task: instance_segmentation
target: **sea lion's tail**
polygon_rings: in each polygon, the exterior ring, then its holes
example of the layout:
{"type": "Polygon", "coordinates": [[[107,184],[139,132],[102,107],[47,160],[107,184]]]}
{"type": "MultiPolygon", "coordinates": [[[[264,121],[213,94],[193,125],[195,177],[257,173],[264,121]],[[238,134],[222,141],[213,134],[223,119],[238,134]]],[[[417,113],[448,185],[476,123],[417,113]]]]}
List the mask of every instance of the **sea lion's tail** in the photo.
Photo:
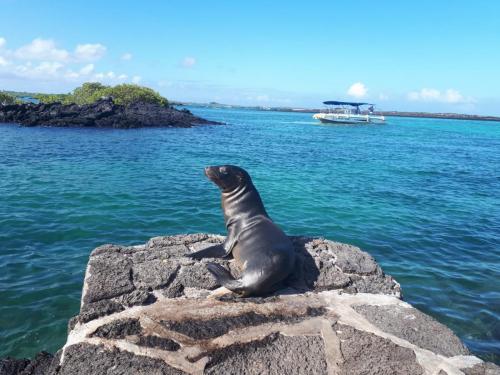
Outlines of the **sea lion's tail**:
{"type": "Polygon", "coordinates": [[[208,271],[214,276],[219,284],[236,293],[240,293],[243,287],[243,283],[239,280],[235,279],[230,273],[230,272],[220,265],[215,263],[208,263],[207,266],[208,271]]]}

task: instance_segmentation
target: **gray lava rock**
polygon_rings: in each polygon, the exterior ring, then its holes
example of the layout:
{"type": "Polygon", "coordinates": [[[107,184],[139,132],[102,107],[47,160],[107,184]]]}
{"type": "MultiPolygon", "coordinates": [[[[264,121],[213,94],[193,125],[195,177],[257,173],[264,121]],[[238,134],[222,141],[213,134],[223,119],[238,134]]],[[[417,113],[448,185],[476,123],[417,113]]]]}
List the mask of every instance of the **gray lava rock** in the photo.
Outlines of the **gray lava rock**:
{"type": "Polygon", "coordinates": [[[107,253],[100,253],[96,256],[91,257],[89,264],[90,271],[87,285],[88,287],[84,296],[84,301],[88,303],[96,302],[105,299],[109,299],[134,290],[135,288],[132,282],[132,264],[130,259],[114,251],[107,253]]]}
{"type": "Polygon", "coordinates": [[[110,339],[118,339],[126,337],[124,336],[136,335],[141,334],[142,330],[140,323],[138,319],[120,319],[104,325],[99,327],[95,332],[90,335],[93,337],[100,337],[110,339]]]}
{"type": "Polygon", "coordinates": [[[341,350],[343,357],[343,362],[340,367],[340,374],[344,375],[359,374],[366,374],[419,375],[425,372],[417,362],[415,353],[410,349],[404,348],[395,344],[389,340],[377,336],[373,334],[360,331],[348,326],[338,324],[333,328],[338,332],[341,342],[341,350]]]}
{"type": "Polygon", "coordinates": [[[354,307],[355,310],[363,315],[371,322],[384,331],[406,340],[420,347],[448,357],[463,355],[468,355],[469,352],[461,341],[454,334],[451,330],[436,321],[432,318],[413,308],[407,308],[399,306],[380,306],[363,305],[354,307]],[[435,332],[439,332],[438,336],[435,332]]]}
{"type": "Polygon", "coordinates": [[[145,261],[132,266],[132,276],[133,282],[136,287],[141,287],[157,289],[167,285],[174,279],[179,267],[178,265],[157,259],[145,261]]]}
{"type": "Polygon", "coordinates": [[[213,352],[206,368],[206,374],[239,374],[252,375],[271,374],[275,375],[290,374],[300,375],[305,374],[327,374],[327,365],[325,359],[325,350],[323,342],[319,337],[307,337],[301,336],[287,337],[274,332],[262,340],[232,345],[223,349],[213,352]]]}
{"type": "Polygon", "coordinates": [[[42,375],[49,374],[51,370],[51,365],[55,357],[51,354],[43,351],[36,355],[34,359],[30,360],[26,359],[18,359],[6,358],[0,360],[0,375],[42,375]]]}
{"type": "Polygon", "coordinates": [[[165,363],[164,361],[143,356],[138,356],[126,351],[115,350],[108,350],[102,346],[98,346],[86,344],[77,344],[68,348],[65,353],[64,361],[56,375],[74,375],[89,374],[124,375],[128,374],[151,375],[181,375],[186,373],[175,368],[165,363]]]}
{"type": "Polygon", "coordinates": [[[465,375],[500,375],[500,367],[497,366],[492,363],[481,363],[476,365],[471,368],[468,368],[462,369],[465,375]]]}

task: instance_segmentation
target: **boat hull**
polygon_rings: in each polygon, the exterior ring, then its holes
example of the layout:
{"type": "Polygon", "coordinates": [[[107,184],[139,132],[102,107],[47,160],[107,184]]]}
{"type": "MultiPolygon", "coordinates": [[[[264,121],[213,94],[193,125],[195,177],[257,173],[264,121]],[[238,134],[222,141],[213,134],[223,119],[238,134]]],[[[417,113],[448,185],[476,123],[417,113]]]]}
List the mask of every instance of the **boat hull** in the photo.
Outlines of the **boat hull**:
{"type": "Polygon", "coordinates": [[[385,123],[385,117],[383,116],[364,115],[348,114],[319,113],[314,115],[313,114],[313,118],[318,120],[323,123],[334,124],[358,124],[381,123],[385,123]]]}

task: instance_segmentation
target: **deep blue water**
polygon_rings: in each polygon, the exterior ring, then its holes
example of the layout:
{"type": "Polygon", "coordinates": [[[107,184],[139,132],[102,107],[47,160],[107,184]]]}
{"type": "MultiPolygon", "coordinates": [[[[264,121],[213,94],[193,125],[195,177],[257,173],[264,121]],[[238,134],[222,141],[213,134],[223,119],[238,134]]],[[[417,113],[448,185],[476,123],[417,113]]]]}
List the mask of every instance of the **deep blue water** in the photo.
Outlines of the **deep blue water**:
{"type": "Polygon", "coordinates": [[[210,126],[188,129],[103,130],[95,129],[25,128],[10,125],[0,125],[0,356],[30,356],[41,350],[55,351],[65,342],[67,320],[78,312],[84,271],[90,250],[103,243],[138,244],[153,236],[191,232],[224,232],[218,189],[203,176],[203,166],[230,163],[242,166],[250,172],[270,214],[289,234],[320,235],[330,239],[354,244],[371,253],[387,272],[402,284],[405,299],[453,329],[475,354],[500,362],[500,123],[426,119],[390,118],[388,125],[368,126],[319,126],[306,114],[204,109],[194,108],[193,112],[207,118],[227,122],[228,126],[210,126]]]}

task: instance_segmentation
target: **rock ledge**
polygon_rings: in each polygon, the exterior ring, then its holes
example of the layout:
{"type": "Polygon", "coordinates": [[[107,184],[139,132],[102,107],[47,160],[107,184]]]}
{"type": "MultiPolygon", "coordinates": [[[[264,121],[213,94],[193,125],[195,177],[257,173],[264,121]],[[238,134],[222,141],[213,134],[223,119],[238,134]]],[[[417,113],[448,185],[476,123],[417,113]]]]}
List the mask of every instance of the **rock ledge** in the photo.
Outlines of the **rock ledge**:
{"type": "MultiPolygon", "coordinates": [[[[399,284],[383,272],[371,256],[355,247],[318,238],[292,237],[298,259],[295,273],[287,282],[287,288],[269,296],[256,298],[240,298],[217,286],[203,264],[208,260],[196,261],[183,255],[223,241],[223,237],[205,234],[154,237],[144,245],[128,247],[109,245],[99,247],[92,252],[86,272],[80,313],[70,321],[67,343],[53,358],[46,353],[33,360],[3,360],[0,364],[1,374],[330,374],[500,374],[500,368],[471,355],[460,340],[446,327],[402,301],[399,284]]],[[[231,260],[215,260],[237,275],[239,271],[231,260]]]]}

